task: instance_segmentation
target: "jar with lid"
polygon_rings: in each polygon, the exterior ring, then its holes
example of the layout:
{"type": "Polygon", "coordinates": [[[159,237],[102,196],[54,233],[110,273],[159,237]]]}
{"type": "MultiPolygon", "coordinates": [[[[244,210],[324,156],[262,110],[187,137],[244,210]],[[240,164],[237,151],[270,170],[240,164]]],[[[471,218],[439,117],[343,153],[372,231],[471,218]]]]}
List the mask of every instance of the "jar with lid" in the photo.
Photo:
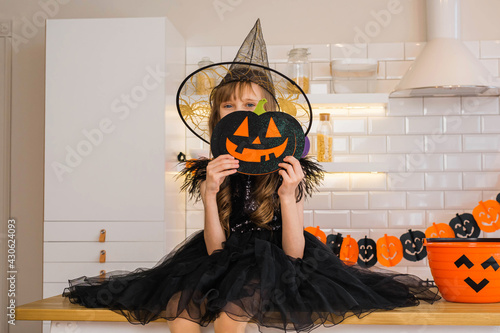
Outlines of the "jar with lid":
{"type": "MultiPolygon", "coordinates": [[[[204,70],[206,71],[201,71],[196,74],[195,78],[196,82],[195,81],[196,93],[198,95],[206,95],[210,94],[212,90],[215,86],[215,73],[211,70],[204,70]]],[[[201,61],[198,64],[199,68],[214,64],[209,57],[203,57],[201,61]]]]}
{"type": "Polygon", "coordinates": [[[332,162],[333,138],[333,132],[332,127],[330,121],[330,114],[326,113],[320,113],[320,122],[318,126],[317,133],[317,158],[318,162],[332,162]]]}
{"type": "MultiPolygon", "coordinates": [[[[302,89],[306,94],[309,93],[309,85],[310,67],[308,57],[309,53],[307,48],[295,48],[290,50],[288,54],[287,71],[289,78],[296,82],[302,89]]],[[[289,89],[291,93],[297,93],[293,91],[292,85],[290,84],[289,89]]]]}

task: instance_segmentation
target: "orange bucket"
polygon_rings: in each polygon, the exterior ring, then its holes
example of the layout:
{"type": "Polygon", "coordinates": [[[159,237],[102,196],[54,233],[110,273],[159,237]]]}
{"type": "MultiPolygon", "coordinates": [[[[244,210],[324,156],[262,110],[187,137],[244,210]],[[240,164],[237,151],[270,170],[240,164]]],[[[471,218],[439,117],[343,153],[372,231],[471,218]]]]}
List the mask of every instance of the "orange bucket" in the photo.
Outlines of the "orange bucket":
{"type": "Polygon", "coordinates": [[[475,303],[487,303],[500,302],[500,238],[471,238],[467,239],[451,238],[430,238],[424,240],[424,244],[427,248],[428,259],[432,275],[444,299],[452,302],[475,303]]]}

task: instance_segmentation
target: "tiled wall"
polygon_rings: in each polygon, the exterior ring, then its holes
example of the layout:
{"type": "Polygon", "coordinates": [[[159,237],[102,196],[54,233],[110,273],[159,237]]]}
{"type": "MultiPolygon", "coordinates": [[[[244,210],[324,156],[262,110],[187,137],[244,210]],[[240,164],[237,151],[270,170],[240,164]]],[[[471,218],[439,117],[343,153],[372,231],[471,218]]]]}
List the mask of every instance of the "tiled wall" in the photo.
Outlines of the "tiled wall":
{"type": "MultiPolygon", "coordinates": [[[[328,173],[321,190],[305,203],[305,226],[319,226],[327,233],[338,232],[359,239],[366,235],[376,240],[385,234],[399,236],[410,228],[423,231],[434,222],[447,223],[458,213],[471,212],[480,200],[494,199],[500,191],[500,114],[498,97],[459,97],[390,99],[385,112],[372,115],[370,109],[353,112],[346,111],[343,115],[332,117],[335,139],[335,161],[350,162],[383,162],[389,164],[389,173],[328,173]]],[[[394,43],[390,44],[369,44],[360,50],[359,56],[376,58],[379,62],[379,75],[377,88],[378,92],[389,92],[394,86],[421,49],[423,43],[394,43]]],[[[313,81],[330,84],[329,60],[342,56],[345,45],[307,45],[310,49],[313,81]]],[[[465,43],[495,76],[499,76],[500,41],[478,41],[465,43]]],[[[194,70],[198,59],[208,55],[215,61],[231,60],[238,47],[187,48],[187,72],[194,70]]],[[[187,203],[187,234],[203,227],[203,208],[201,204],[187,203]]],[[[282,70],[292,45],[272,46],[268,47],[270,61],[278,70],[282,70]]],[[[404,260],[392,269],[412,273],[426,278],[431,277],[425,260],[415,263],[404,260]]],[[[200,148],[199,140],[187,134],[187,147],[200,148]]],[[[481,235],[488,237],[500,237],[500,232],[481,235]]]]}

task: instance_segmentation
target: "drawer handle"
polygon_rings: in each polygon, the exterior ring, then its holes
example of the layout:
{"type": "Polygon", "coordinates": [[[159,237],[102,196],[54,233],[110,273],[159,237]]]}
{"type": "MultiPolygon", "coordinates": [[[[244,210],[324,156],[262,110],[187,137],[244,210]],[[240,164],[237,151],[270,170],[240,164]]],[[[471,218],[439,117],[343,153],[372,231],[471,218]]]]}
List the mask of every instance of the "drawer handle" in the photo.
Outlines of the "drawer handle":
{"type": "Polygon", "coordinates": [[[102,279],[104,279],[106,274],[106,271],[105,270],[101,270],[99,274],[99,277],[102,279]]]}
{"type": "Polygon", "coordinates": [[[100,263],[104,263],[106,260],[106,252],[105,250],[101,250],[100,252],[100,256],[99,261],[100,263]]]}
{"type": "Polygon", "coordinates": [[[105,242],[106,236],[106,231],[105,229],[101,229],[100,232],[99,238],[99,242],[105,242]]]}

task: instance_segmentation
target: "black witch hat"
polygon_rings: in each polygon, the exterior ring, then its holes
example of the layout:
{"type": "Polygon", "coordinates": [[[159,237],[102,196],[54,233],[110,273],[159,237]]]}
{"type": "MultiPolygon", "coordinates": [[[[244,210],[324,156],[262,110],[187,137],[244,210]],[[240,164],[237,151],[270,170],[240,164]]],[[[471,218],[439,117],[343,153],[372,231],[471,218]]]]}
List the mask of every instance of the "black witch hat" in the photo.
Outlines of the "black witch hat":
{"type": "Polygon", "coordinates": [[[306,136],[309,131],[312,123],[312,108],[306,95],[300,87],[294,81],[283,74],[269,67],[266,45],[263,36],[259,19],[243,42],[236,56],[232,62],[221,62],[203,67],[190,74],[181,84],[177,94],[177,107],[179,114],[186,125],[194,134],[207,143],[210,141],[208,123],[211,112],[211,98],[216,90],[228,83],[238,81],[249,81],[257,84],[269,92],[275,99],[277,111],[285,112],[295,117],[301,125],[306,136]]]}

